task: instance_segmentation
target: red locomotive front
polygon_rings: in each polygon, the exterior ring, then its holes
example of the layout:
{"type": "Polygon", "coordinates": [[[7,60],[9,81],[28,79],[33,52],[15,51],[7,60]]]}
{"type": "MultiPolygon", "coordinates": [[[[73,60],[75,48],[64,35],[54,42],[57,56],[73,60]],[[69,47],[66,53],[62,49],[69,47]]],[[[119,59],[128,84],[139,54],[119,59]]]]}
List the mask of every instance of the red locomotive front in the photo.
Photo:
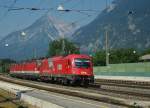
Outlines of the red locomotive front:
{"type": "Polygon", "coordinates": [[[75,82],[79,83],[79,84],[83,83],[84,84],[93,83],[94,81],[93,69],[92,60],[90,56],[84,55],[78,55],[72,54],[74,55],[70,55],[65,58],[68,58],[68,68],[69,66],[68,71],[70,73],[72,77],[72,81],[75,82]]]}

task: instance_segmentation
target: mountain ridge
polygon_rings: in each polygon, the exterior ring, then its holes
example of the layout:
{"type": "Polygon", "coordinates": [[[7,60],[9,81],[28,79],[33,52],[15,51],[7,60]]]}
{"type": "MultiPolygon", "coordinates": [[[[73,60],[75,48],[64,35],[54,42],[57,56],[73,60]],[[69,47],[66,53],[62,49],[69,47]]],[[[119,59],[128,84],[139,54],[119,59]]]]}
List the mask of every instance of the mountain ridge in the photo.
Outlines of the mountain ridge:
{"type": "Polygon", "coordinates": [[[111,49],[120,48],[134,48],[137,50],[141,50],[145,48],[149,48],[150,46],[150,39],[148,35],[150,34],[148,28],[150,25],[150,20],[149,22],[150,15],[150,11],[149,4],[150,6],[150,1],[146,0],[119,0],[114,0],[110,6],[105,9],[97,16],[95,20],[94,20],[86,26],[82,27],[76,31],[73,35],[73,41],[79,43],[83,52],[87,52],[90,53],[94,51],[95,50],[104,49],[105,47],[105,34],[106,30],[108,32],[109,42],[109,46],[111,49]]]}
{"type": "Polygon", "coordinates": [[[82,53],[90,54],[95,52],[99,50],[105,49],[105,34],[107,30],[108,34],[109,49],[126,48],[133,48],[136,50],[142,50],[150,47],[150,36],[149,38],[150,33],[149,29],[150,23],[150,9],[149,4],[150,6],[150,0],[115,0],[105,9],[90,23],[76,30],[71,24],[67,24],[52,17],[48,15],[44,16],[43,16],[34,23],[28,27],[24,29],[11,33],[4,38],[0,40],[0,50],[2,51],[0,54],[0,58],[6,58],[10,57],[13,59],[21,60],[22,59],[32,58],[35,54],[35,52],[37,56],[45,56],[48,49],[48,44],[54,40],[63,37],[69,39],[80,46],[81,52],[82,53]],[[23,36],[22,33],[26,33],[23,36]]]}
{"type": "Polygon", "coordinates": [[[17,60],[28,59],[32,58],[36,55],[37,57],[44,56],[47,54],[48,48],[48,44],[52,41],[59,38],[70,36],[72,32],[73,34],[74,29],[70,24],[68,27],[68,24],[63,22],[48,15],[44,15],[46,16],[43,16],[28,27],[24,29],[16,31],[7,35],[7,36],[0,40],[0,50],[2,51],[0,54],[0,58],[9,58],[17,60]]]}

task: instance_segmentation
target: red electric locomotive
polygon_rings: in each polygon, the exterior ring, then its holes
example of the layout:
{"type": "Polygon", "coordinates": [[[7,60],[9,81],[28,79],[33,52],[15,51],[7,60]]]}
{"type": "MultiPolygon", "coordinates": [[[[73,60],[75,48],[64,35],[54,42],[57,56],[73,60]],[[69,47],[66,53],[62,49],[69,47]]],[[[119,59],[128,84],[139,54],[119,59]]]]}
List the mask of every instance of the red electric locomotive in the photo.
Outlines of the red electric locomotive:
{"type": "Polygon", "coordinates": [[[40,73],[38,69],[37,71],[37,66],[36,61],[28,61],[30,62],[25,62],[16,64],[12,64],[10,67],[10,75],[14,77],[24,78],[25,80],[25,78],[32,79],[37,79],[39,77],[39,73],[40,73]]]}
{"type": "Polygon", "coordinates": [[[31,62],[27,62],[20,64],[13,64],[10,68],[10,74],[13,76],[28,78],[32,78],[36,79],[40,78],[41,80],[45,80],[58,81],[64,84],[86,84],[93,83],[94,81],[93,69],[92,60],[90,56],[79,54],[70,54],[70,55],[63,57],[65,56],[59,56],[50,58],[46,58],[41,60],[35,60],[31,62]]]}

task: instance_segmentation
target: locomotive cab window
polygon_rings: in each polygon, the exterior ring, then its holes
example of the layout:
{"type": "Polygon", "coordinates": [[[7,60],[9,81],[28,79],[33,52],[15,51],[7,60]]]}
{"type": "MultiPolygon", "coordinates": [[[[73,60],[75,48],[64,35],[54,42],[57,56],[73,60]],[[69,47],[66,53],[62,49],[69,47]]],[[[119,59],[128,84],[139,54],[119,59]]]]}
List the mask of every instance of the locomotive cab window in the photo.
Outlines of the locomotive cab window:
{"type": "Polygon", "coordinates": [[[89,68],[90,66],[90,60],[86,59],[81,59],[77,58],[79,59],[75,59],[75,66],[79,68],[89,68]]]}

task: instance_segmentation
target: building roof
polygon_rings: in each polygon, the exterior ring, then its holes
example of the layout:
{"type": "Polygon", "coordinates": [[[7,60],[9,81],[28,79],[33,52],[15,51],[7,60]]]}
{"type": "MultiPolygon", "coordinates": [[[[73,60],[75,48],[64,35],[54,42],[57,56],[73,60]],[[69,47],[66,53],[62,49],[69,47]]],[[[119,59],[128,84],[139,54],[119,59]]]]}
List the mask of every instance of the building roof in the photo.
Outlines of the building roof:
{"type": "Polygon", "coordinates": [[[147,54],[142,56],[138,59],[143,60],[150,60],[150,54],[147,54]]]}

